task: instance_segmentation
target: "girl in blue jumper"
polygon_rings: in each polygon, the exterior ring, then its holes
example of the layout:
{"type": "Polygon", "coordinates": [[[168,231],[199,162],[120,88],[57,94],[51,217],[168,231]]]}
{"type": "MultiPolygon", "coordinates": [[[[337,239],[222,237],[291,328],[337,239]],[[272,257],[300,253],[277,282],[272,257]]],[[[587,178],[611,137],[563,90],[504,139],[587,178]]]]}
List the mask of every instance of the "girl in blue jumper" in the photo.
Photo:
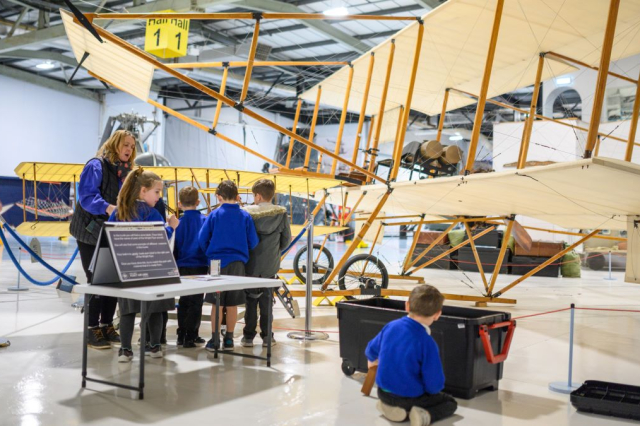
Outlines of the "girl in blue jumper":
{"type": "MultiPolygon", "coordinates": [[[[109,222],[164,222],[163,218],[154,207],[162,195],[163,183],[159,176],[152,172],[138,168],[128,175],[117,198],[117,207],[109,218],[109,222]]],[[[118,302],[120,307],[120,324],[121,346],[118,357],[118,362],[129,362],[133,359],[132,342],[136,314],[140,312],[140,302],[135,300],[119,298],[118,302]]],[[[160,342],[163,324],[162,313],[174,309],[174,299],[166,299],[149,303],[145,317],[150,334],[150,348],[149,355],[154,358],[161,358],[163,355],[160,342]]],[[[178,220],[173,215],[168,219],[169,225],[166,232],[170,235],[178,224],[178,220]]]]}

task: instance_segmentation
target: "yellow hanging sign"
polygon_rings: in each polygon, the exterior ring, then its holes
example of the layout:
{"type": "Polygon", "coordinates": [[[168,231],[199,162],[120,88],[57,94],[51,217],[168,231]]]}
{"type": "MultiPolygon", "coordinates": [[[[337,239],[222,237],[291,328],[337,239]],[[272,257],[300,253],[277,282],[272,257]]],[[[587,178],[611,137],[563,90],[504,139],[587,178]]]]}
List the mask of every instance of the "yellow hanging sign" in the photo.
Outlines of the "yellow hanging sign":
{"type": "MultiPolygon", "coordinates": [[[[145,51],[162,58],[171,58],[185,56],[187,49],[190,20],[186,19],[148,19],[146,24],[145,43],[145,51]]],[[[169,10],[160,12],[170,13],[175,11],[169,10]]]]}

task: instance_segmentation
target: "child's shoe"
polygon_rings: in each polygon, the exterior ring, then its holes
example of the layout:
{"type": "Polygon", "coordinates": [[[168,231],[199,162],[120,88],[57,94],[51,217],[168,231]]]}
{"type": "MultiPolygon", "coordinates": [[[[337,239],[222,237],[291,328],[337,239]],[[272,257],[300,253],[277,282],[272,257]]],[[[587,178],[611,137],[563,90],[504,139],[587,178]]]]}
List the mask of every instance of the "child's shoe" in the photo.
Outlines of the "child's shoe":
{"type": "Polygon", "coordinates": [[[120,337],[118,333],[115,329],[113,325],[114,324],[111,324],[100,327],[102,331],[104,337],[111,345],[115,346],[119,346],[121,342],[120,337]]]}
{"type": "Polygon", "coordinates": [[[413,406],[409,414],[410,426],[429,426],[431,423],[431,417],[429,412],[421,407],[413,406]]]}
{"type": "MultiPolygon", "coordinates": [[[[377,408],[380,413],[386,418],[391,421],[396,422],[403,422],[407,417],[407,412],[403,408],[395,406],[391,406],[383,403],[382,401],[378,400],[377,404],[377,408]]],[[[414,426],[412,422],[412,426],[414,426]]]]}
{"type": "Polygon", "coordinates": [[[194,339],[194,343],[198,346],[204,345],[208,342],[205,339],[199,336],[194,339]]]}
{"type": "Polygon", "coordinates": [[[147,346],[145,349],[145,354],[146,356],[150,356],[152,358],[162,358],[163,356],[162,348],[161,343],[160,345],[152,346],[147,346]]]}
{"type": "MultiPolygon", "coordinates": [[[[277,342],[276,341],[274,337],[272,335],[271,341],[271,345],[272,347],[276,345],[277,342]]],[[[263,340],[262,347],[268,347],[267,341],[266,340],[266,336],[263,340]]]]}
{"type": "Polygon", "coordinates": [[[118,362],[121,363],[131,362],[134,356],[133,350],[121,348],[119,349],[118,358],[118,362]]]}
{"type": "Polygon", "coordinates": [[[197,347],[194,341],[192,340],[185,340],[183,344],[183,348],[195,348],[197,347]]]}
{"type": "Polygon", "coordinates": [[[227,334],[224,339],[223,344],[223,348],[221,348],[225,351],[232,351],[234,350],[234,346],[233,335],[231,334],[227,334]]]}
{"type": "Polygon", "coordinates": [[[241,342],[241,346],[244,347],[252,347],[254,346],[253,341],[254,340],[246,337],[242,337],[241,342]]]}
{"type": "Polygon", "coordinates": [[[110,349],[111,345],[108,340],[104,337],[103,330],[99,327],[96,327],[85,330],[87,337],[88,347],[96,349],[110,349]]]}
{"type": "Polygon", "coordinates": [[[219,349],[219,342],[214,341],[214,340],[212,337],[207,343],[205,349],[210,352],[214,352],[215,350],[219,349]]]}

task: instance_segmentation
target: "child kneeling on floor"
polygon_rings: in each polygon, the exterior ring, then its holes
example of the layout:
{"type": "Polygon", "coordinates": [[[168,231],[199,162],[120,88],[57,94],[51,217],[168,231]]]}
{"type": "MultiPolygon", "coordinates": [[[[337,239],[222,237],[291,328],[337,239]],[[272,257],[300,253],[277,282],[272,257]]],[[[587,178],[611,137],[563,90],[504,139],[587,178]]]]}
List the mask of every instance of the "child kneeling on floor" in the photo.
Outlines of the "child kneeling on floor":
{"type": "MultiPolygon", "coordinates": [[[[162,195],[163,183],[160,177],[154,173],[139,168],[128,174],[117,199],[117,206],[109,218],[109,222],[164,222],[163,218],[154,207],[162,195]]],[[[146,321],[150,335],[150,344],[147,354],[154,358],[161,358],[163,355],[161,347],[161,338],[163,326],[163,312],[175,309],[175,302],[172,298],[149,302],[143,323],[146,321]]],[[[120,326],[121,346],[118,357],[118,362],[129,362],[133,359],[132,342],[136,314],[141,311],[140,301],[121,298],[117,298],[120,309],[120,326]]],[[[178,219],[172,214],[168,221],[167,232],[169,236],[178,225],[178,219]]]]}
{"type": "Polygon", "coordinates": [[[378,365],[376,381],[378,388],[378,410],[389,420],[399,422],[406,420],[408,416],[412,426],[426,426],[438,420],[451,416],[457,410],[457,402],[450,396],[441,392],[444,387],[445,379],[438,348],[430,333],[430,325],[439,319],[442,312],[444,297],[434,286],[422,285],[413,289],[406,304],[407,316],[389,323],[382,330],[368,345],[365,352],[370,367],[378,365]]]}
{"type": "MultiPolygon", "coordinates": [[[[245,265],[249,259],[249,252],[255,248],[259,241],[252,217],[238,206],[238,192],[236,184],[232,181],[227,180],[220,183],[216,190],[216,196],[220,205],[217,209],[211,212],[205,221],[199,233],[198,240],[200,246],[209,260],[220,260],[220,275],[245,276],[245,265]]],[[[222,340],[222,350],[234,350],[233,335],[238,313],[238,306],[245,303],[245,294],[243,289],[219,292],[220,296],[219,328],[223,314],[222,310],[226,307],[226,322],[227,330],[222,340]]],[[[206,350],[214,351],[221,345],[213,338],[207,342],[206,350]]],[[[217,294],[210,293],[205,296],[205,302],[215,304],[217,294]]],[[[215,305],[211,314],[212,332],[215,325],[215,305]]]]}
{"type": "MultiPolygon", "coordinates": [[[[288,247],[291,242],[291,232],[286,208],[272,204],[275,193],[275,183],[268,179],[260,179],[253,185],[252,190],[254,198],[254,204],[244,208],[253,218],[260,243],[250,252],[249,260],[246,266],[247,276],[266,278],[275,278],[280,268],[281,258],[281,251],[288,247]]],[[[253,347],[253,340],[257,334],[256,329],[258,321],[258,304],[260,309],[260,334],[263,344],[263,348],[267,346],[267,335],[269,324],[267,320],[270,306],[273,302],[273,297],[271,289],[263,288],[261,289],[246,290],[245,325],[241,342],[242,347],[253,347]]],[[[275,340],[272,335],[271,345],[275,344],[275,340]]]]}

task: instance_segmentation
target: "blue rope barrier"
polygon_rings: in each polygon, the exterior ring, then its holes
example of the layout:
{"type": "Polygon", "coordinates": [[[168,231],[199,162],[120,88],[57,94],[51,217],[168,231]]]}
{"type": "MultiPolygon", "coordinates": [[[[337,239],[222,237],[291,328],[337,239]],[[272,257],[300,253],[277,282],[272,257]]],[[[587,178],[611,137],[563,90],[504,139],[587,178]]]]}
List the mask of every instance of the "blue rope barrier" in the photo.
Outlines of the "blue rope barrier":
{"type": "Polygon", "coordinates": [[[55,283],[59,279],[63,279],[72,284],[78,284],[75,280],[66,275],[66,273],[71,266],[78,253],[78,247],[74,252],[70,260],[61,272],[54,268],[45,261],[36,253],[8,226],[0,227],[0,238],[5,246],[7,247],[7,253],[14,264],[21,274],[29,281],[35,285],[42,286],[46,286],[55,283]],[[46,268],[55,274],[57,277],[49,281],[39,281],[30,276],[22,267],[11,250],[7,239],[3,231],[4,229],[8,230],[14,239],[32,256],[46,268]]]}
{"type": "Polygon", "coordinates": [[[305,233],[308,229],[308,227],[304,227],[300,232],[294,239],[288,247],[281,252],[281,256],[283,256],[287,253],[288,253],[291,248],[296,244],[305,233]]]}

